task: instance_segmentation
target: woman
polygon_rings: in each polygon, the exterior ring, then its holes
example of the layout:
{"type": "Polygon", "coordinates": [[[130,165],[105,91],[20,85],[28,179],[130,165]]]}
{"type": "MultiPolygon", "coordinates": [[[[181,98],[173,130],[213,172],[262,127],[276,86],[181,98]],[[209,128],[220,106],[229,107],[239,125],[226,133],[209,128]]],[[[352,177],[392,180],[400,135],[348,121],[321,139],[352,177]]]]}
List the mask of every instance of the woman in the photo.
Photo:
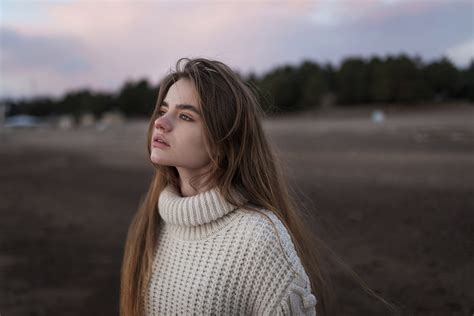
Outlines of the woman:
{"type": "Polygon", "coordinates": [[[261,126],[262,112],[256,97],[234,72],[222,62],[201,58],[193,59],[181,58],[176,65],[176,71],[162,79],[156,105],[149,126],[147,147],[156,172],[145,198],[131,224],[126,242],[121,281],[121,315],[187,314],[248,315],[313,315],[325,313],[325,282],[320,270],[315,245],[309,245],[304,241],[312,235],[299,216],[276,156],[268,143],[261,126]]]}

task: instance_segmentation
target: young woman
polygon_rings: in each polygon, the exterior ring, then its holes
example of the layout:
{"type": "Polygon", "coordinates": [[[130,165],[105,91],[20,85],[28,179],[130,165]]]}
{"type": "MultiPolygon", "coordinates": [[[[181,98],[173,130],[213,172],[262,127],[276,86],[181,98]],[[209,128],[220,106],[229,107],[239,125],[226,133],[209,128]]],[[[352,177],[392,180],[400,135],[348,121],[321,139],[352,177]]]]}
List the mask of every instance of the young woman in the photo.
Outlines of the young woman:
{"type": "Polygon", "coordinates": [[[230,68],[221,62],[202,58],[193,59],[181,58],[176,65],[176,70],[162,79],[156,105],[149,126],[147,144],[151,162],[156,172],[148,191],[131,224],[125,247],[121,284],[121,315],[195,314],[232,315],[317,315],[327,314],[326,286],[319,262],[317,242],[301,217],[277,157],[268,142],[261,126],[262,113],[256,96],[230,68]]]}

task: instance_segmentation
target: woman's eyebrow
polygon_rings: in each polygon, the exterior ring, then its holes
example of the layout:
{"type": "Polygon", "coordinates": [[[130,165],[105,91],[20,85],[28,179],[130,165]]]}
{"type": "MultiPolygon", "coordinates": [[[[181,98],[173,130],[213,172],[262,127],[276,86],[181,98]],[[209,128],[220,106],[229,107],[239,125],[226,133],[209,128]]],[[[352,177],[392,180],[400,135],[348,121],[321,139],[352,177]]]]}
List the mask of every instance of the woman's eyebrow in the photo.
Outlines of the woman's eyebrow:
{"type": "MultiPolygon", "coordinates": [[[[181,109],[185,109],[190,110],[194,112],[199,115],[201,115],[201,113],[195,106],[188,104],[178,104],[177,103],[176,108],[181,109]]],[[[167,102],[165,101],[163,101],[161,106],[165,107],[169,107],[167,102]]]]}

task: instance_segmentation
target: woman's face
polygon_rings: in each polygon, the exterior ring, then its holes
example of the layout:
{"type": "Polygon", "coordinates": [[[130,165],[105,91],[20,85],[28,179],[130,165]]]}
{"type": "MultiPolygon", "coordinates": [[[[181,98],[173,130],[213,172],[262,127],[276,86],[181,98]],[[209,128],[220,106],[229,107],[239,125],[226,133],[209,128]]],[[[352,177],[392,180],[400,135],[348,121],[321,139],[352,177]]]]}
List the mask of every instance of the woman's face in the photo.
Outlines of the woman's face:
{"type": "Polygon", "coordinates": [[[158,117],[155,120],[152,134],[151,153],[150,158],[152,162],[159,165],[174,166],[180,169],[189,169],[189,171],[196,171],[206,166],[211,161],[206,150],[203,129],[203,122],[200,114],[201,110],[198,102],[197,93],[193,84],[189,79],[181,78],[170,87],[164,100],[159,109],[158,117]],[[157,144],[156,138],[159,134],[169,146],[164,146],[157,144]]]}

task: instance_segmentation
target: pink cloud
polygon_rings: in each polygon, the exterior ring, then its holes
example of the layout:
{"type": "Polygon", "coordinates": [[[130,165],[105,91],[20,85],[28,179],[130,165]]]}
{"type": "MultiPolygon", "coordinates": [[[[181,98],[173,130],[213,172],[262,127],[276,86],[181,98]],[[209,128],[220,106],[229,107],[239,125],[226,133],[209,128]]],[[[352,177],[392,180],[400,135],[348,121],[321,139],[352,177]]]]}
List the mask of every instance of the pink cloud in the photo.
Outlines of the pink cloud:
{"type": "MultiPolygon", "coordinates": [[[[24,23],[14,26],[16,31],[23,36],[34,37],[46,36],[70,39],[82,43],[81,55],[94,66],[86,73],[76,74],[73,82],[90,82],[100,88],[110,88],[111,83],[118,85],[127,77],[136,78],[150,75],[156,81],[172,66],[179,57],[203,55],[235,62],[256,62],[254,57],[259,55],[250,47],[265,39],[257,35],[261,30],[268,39],[278,33],[279,27],[268,27],[277,24],[280,19],[290,19],[301,14],[306,8],[305,2],[296,2],[290,6],[279,3],[213,3],[205,5],[201,3],[189,3],[178,5],[170,3],[142,2],[133,3],[129,2],[76,2],[72,3],[57,3],[47,4],[48,19],[40,24],[24,23]],[[242,42],[242,47],[234,47],[242,42]]],[[[38,77],[42,75],[32,69],[32,77],[38,77]]]]}
{"type": "Polygon", "coordinates": [[[361,24],[377,24],[393,17],[411,15],[419,15],[436,8],[440,6],[446,5],[446,1],[438,0],[421,0],[417,1],[399,0],[347,0],[336,2],[332,1],[322,0],[315,3],[310,19],[315,23],[326,26],[335,26],[348,25],[356,23],[361,24]]]}
{"type": "MultiPolygon", "coordinates": [[[[44,19],[1,22],[2,27],[13,30],[33,43],[39,38],[59,39],[63,42],[76,43],[71,50],[50,51],[49,61],[75,55],[77,60],[82,59],[88,66],[87,71],[65,72],[63,67],[44,63],[38,67],[21,67],[21,76],[13,70],[3,74],[8,77],[8,84],[20,87],[33,79],[39,82],[36,88],[40,91],[58,91],[75,86],[92,86],[98,89],[117,89],[125,80],[147,77],[155,82],[171,68],[179,57],[203,56],[220,59],[245,71],[267,69],[281,63],[301,60],[302,56],[308,57],[319,56],[323,52],[326,57],[366,50],[367,44],[362,47],[356,47],[357,43],[350,42],[354,37],[352,32],[364,31],[364,25],[371,24],[380,28],[385,21],[397,16],[422,14],[446,3],[439,1],[380,0],[308,1],[283,2],[277,0],[260,2],[254,1],[228,2],[223,1],[203,2],[104,2],[41,3],[44,19]]],[[[65,67],[71,64],[66,60],[65,67]]]]}

